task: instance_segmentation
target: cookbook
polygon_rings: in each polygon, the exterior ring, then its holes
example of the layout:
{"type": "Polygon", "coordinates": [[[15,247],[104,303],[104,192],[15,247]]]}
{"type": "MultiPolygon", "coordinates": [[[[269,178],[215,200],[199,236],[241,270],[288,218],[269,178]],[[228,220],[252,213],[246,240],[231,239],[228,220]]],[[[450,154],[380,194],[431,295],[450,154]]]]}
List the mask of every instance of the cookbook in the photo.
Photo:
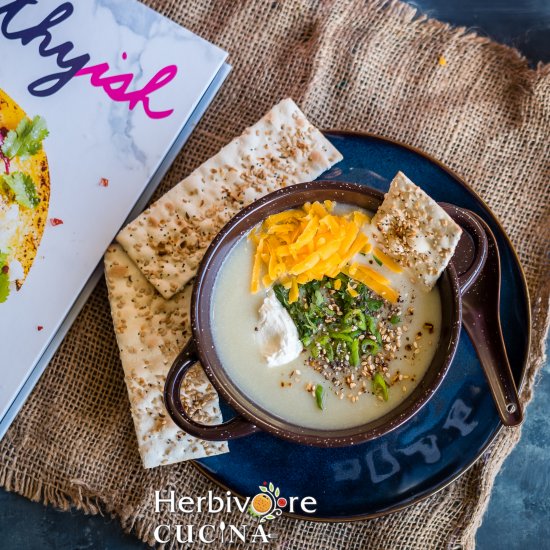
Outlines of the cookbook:
{"type": "Polygon", "coordinates": [[[0,380],[0,438],[34,386],[101,274],[98,264],[117,231],[142,209],[229,72],[224,51],[134,0],[82,0],[77,3],[49,0],[0,2],[0,244],[0,328],[2,376],[0,380]]]}

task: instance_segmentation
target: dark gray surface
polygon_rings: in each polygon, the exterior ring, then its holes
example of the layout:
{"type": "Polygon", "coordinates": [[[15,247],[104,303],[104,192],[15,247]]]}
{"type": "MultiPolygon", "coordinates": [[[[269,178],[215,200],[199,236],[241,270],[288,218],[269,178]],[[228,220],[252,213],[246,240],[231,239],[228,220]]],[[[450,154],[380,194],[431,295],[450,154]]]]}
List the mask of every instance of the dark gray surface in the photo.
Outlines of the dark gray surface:
{"type": "Polygon", "coordinates": [[[518,445],[507,459],[502,470],[498,475],[487,511],[477,537],[479,550],[505,548],[509,550],[550,549],[550,417],[548,407],[548,398],[550,394],[550,363],[547,363],[538,379],[535,396],[527,411],[522,437],[518,445]]]}
{"type": "MultiPolygon", "coordinates": [[[[550,416],[547,406],[547,400],[550,393],[550,365],[547,364],[539,378],[534,400],[528,408],[521,441],[505,463],[497,478],[489,507],[477,536],[478,550],[501,550],[550,549],[550,416]]],[[[147,548],[133,537],[125,535],[117,522],[104,517],[88,516],[78,512],[61,512],[0,490],[0,549],[25,550],[131,550],[147,548]]],[[[472,27],[479,33],[516,47],[526,55],[533,65],[539,61],[550,61],[550,0],[418,0],[409,2],[429,15],[454,24],[472,27]]]]}
{"type": "Polygon", "coordinates": [[[410,4],[418,8],[424,13],[428,15],[457,26],[464,26],[474,30],[480,35],[489,37],[494,40],[515,47],[527,57],[533,66],[539,61],[550,62],[550,0],[405,0],[410,4]]]}
{"type": "Polygon", "coordinates": [[[119,523],[115,520],[94,516],[88,516],[78,512],[63,512],[27,500],[20,496],[0,491],[0,549],[5,550],[134,550],[149,548],[134,537],[123,533],[119,523]]]}

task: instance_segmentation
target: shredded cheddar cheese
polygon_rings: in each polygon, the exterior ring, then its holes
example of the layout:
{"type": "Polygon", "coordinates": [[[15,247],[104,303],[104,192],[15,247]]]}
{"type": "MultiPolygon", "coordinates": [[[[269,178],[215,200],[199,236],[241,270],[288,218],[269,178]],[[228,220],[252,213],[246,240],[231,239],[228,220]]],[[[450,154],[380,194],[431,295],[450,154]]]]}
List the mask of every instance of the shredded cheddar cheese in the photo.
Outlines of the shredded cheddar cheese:
{"type": "Polygon", "coordinates": [[[403,269],[399,264],[381,250],[379,248],[375,248],[374,251],[375,256],[383,263],[383,265],[393,272],[396,273],[401,273],[403,269]]]}
{"type": "Polygon", "coordinates": [[[347,292],[354,298],[358,296],[358,292],[348,283],[347,288],[347,292]]]}
{"type": "Polygon", "coordinates": [[[355,263],[348,268],[344,268],[342,271],[351,278],[364,284],[372,290],[387,300],[392,303],[396,303],[399,297],[399,293],[389,286],[389,281],[376,271],[367,266],[366,266],[355,263]]]}
{"type": "MultiPolygon", "coordinates": [[[[368,267],[357,264],[349,265],[356,254],[370,252],[373,248],[362,228],[371,220],[362,212],[356,211],[343,215],[333,214],[334,203],[330,201],[305,203],[302,208],[285,211],[268,217],[260,227],[250,233],[249,238],[256,247],[252,272],[251,293],[259,292],[260,283],[266,288],[277,282],[281,282],[289,291],[289,302],[293,303],[299,299],[299,284],[305,284],[313,280],[321,280],[326,276],[334,278],[341,272],[366,285],[372,290],[392,302],[397,301],[398,293],[390,287],[387,279],[368,267]]],[[[386,255],[382,253],[381,257],[388,268],[394,271],[400,268],[397,264],[390,262],[386,255]]],[[[348,286],[347,290],[353,297],[358,294],[352,287],[348,286]]],[[[341,280],[335,280],[335,288],[341,288],[341,280]]]]}

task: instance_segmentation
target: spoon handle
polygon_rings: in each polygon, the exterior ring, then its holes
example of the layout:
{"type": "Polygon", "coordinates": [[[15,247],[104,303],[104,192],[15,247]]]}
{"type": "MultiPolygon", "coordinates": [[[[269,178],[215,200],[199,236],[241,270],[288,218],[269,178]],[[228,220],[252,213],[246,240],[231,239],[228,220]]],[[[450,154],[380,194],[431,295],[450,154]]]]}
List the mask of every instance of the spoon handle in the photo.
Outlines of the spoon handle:
{"type": "Polygon", "coordinates": [[[463,324],[472,341],[487,378],[489,385],[497,410],[504,426],[517,426],[523,422],[523,415],[501,332],[498,317],[488,312],[481,316],[478,310],[471,308],[465,300],[463,306],[463,324]],[[486,315],[491,315],[493,319],[488,319],[486,315]]]}
{"type": "Polygon", "coordinates": [[[517,426],[523,422],[523,413],[507,354],[500,321],[499,309],[500,299],[500,258],[496,240],[489,226],[478,216],[472,213],[483,227],[488,238],[488,254],[486,262],[479,277],[463,296],[463,324],[473,343],[487,378],[489,385],[497,410],[502,422],[506,426],[517,426]],[[487,296],[489,292],[497,293],[491,297],[487,296]]]}

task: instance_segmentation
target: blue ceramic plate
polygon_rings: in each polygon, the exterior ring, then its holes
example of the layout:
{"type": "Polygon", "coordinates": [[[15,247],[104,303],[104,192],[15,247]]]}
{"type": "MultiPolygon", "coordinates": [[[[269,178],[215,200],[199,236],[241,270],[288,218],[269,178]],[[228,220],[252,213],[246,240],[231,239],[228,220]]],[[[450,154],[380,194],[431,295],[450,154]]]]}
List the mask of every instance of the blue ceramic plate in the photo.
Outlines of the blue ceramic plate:
{"type": "MultiPolygon", "coordinates": [[[[262,433],[230,442],[230,453],[197,461],[196,466],[213,481],[239,495],[255,495],[261,482],[270,481],[280,488],[282,495],[313,496],[317,501],[317,513],[307,519],[344,521],[369,518],[400,509],[436,492],[460,476],[480,457],[501,427],[486,379],[469,337],[463,329],[456,356],[443,383],[429,402],[414,418],[384,437],[355,446],[331,449],[302,446],[262,433]]],[[[528,296],[524,277],[516,255],[501,226],[484,203],[452,172],[420,151],[376,136],[335,132],[327,132],[327,136],[342,153],[345,159],[321,178],[360,183],[385,192],[397,171],[401,170],[436,200],[451,203],[475,211],[490,225],[498,241],[502,266],[501,323],[516,384],[522,382],[529,344],[530,321],[528,296]]],[[[225,419],[233,415],[231,411],[222,405],[225,419]]]]}

